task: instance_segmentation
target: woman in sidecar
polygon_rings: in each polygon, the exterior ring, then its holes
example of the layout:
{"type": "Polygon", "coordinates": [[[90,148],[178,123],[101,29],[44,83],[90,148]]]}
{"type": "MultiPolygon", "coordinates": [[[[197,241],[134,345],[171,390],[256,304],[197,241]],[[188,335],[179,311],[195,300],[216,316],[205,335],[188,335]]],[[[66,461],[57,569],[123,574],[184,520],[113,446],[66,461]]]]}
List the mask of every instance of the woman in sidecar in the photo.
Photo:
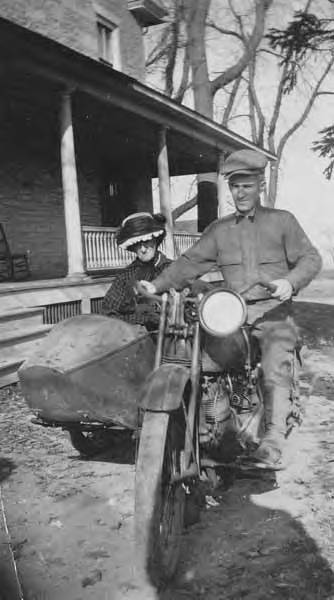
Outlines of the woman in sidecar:
{"type": "Polygon", "coordinates": [[[143,278],[151,282],[171,261],[158,249],[165,236],[165,217],[148,213],[130,214],[122,223],[117,240],[120,247],[136,254],[136,259],[114,279],[103,301],[103,315],[80,315],[63,321],[54,326],[50,333],[18,371],[25,399],[36,415],[34,422],[46,426],[58,426],[68,431],[73,446],[84,456],[92,456],[117,443],[117,438],[132,434],[138,428],[138,417],[136,403],[138,391],[153,367],[155,347],[150,333],[158,328],[160,305],[143,297],[136,296],[134,289],[136,280],[143,278]]]}
{"type": "Polygon", "coordinates": [[[148,213],[133,213],[123,220],[117,238],[117,242],[120,248],[136,254],[136,259],[118,275],[114,279],[104,298],[102,306],[103,314],[119,318],[127,322],[144,325],[149,330],[156,329],[159,321],[159,305],[134,293],[136,281],[143,279],[151,281],[161,273],[171,262],[159,249],[159,247],[166,235],[165,226],[166,218],[161,214],[152,215],[148,213]]]}

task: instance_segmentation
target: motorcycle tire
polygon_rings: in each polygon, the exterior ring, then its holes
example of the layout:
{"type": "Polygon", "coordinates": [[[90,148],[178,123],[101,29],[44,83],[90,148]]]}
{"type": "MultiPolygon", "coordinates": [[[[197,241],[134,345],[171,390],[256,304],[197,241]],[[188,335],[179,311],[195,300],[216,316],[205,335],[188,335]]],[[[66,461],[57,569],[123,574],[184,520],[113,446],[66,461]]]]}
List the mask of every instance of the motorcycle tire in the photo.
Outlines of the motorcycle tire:
{"type": "Polygon", "coordinates": [[[173,577],[178,564],[182,534],[184,526],[184,515],[186,498],[185,489],[180,481],[176,482],[171,481],[172,475],[181,473],[182,455],[185,443],[186,430],[183,410],[170,413],[162,413],[146,412],[144,417],[138,453],[136,471],[135,500],[135,534],[137,553],[146,575],[153,584],[158,586],[165,583],[173,577]]]}
{"type": "Polygon", "coordinates": [[[87,458],[92,457],[105,451],[111,447],[111,433],[103,430],[99,431],[84,431],[77,429],[69,429],[70,440],[73,447],[78,451],[80,455],[87,458]]]}

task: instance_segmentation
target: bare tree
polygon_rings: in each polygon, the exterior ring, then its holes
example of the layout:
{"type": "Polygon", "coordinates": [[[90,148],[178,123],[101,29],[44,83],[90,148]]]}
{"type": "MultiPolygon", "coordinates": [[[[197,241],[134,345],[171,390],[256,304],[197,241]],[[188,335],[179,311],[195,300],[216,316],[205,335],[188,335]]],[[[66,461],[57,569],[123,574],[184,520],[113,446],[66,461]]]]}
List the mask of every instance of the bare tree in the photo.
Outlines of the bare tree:
{"type": "MultiPolygon", "coordinates": [[[[325,93],[322,87],[334,64],[334,55],[331,48],[326,48],[319,42],[328,41],[329,33],[325,26],[326,22],[307,12],[311,2],[307,2],[305,10],[295,13],[294,17],[285,30],[271,29],[264,41],[269,41],[269,47],[263,44],[258,55],[253,58],[248,67],[248,76],[245,82],[248,95],[250,132],[253,141],[261,146],[265,145],[271,152],[277,156],[277,161],[271,165],[267,195],[267,205],[274,206],[276,202],[279,172],[282,156],[287,143],[294,134],[305,122],[319,96],[325,93]],[[277,77],[277,85],[271,100],[272,109],[268,112],[268,106],[264,107],[264,102],[260,98],[257,86],[256,71],[260,58],[261,51],[270,56],[271,69],[276,69],[277,77]],[[321,52],[323,67],[315,66],[312,82],[308,82],[305,76],[306,72],[310,72],[309,64],[311,56],[321,52]],[[290,108],[294,102],[294,116],[291,122],[283,128],[280,124],[280,119],[287,111],[286,98],[290,103],[290,108]],[[303,96],[300,92],[298,82],[302,78],[303,96]]],[[[247,41],[240,26],[240,35],[247,47],[247,41]]]]}
{"type": "MultiPolygon", "coordinates": [[[[167,33],[162,33],[158,44],[165,43],[165,51],[161,46],[159,55],[158,45],[151,51],[148,61],[151,65],[163,59],[165,66],[165,91],[181,103],[185,93],[190,84],[192,90],[195,110],[209,118],[213,118],[214,110],[214,102],[216,94],[230,83],[238,80],[248,65],[254,58],[257,49],[264,35],[266,15],[273,0],[248,0],[248,20],[251,24],[246,45],[237,35],[240,50],[233,64],[226,68],[222,68],[216,76],[210,77],[208,61],[207,33],[211,0],[202,0],[198,3],[191,0],[171,0],[171,20],[166,27],[167,33]],[[182,73],[177,91],[174,86],[177,55],[182,60],[182,66],[178,68],[182,73]]],[[[213,182],[211,176],[202,175],[198,176],[198,195],[196,199],[198,207],[199,231],[217,216],[217,189],[213,182]]],[[[230,11],[235,12],[232,0],[228,0],[228,7],[230,11]]]]}
{"type": "MultiPolygon", "coordinates": [[[[230,18],[223,24],[210,14],[211,0],[196,2],[189,0],[170,0],[174,7],[173,17],[181,19],[177,37],[178,50],[182,68],[171,51],[166,56],[167,64],[173,69],[167,70],[174,82],[178,64],[179,78],[179,87],[168,85],[168,92],[179,101],[183,100],[186,91],[191,85],[195,109],[208,117],[213,118],[218,97],[220,102],[223,94],[224,108],[221,123],[233,129],[243,126],[242,134],[246,128],[252,140],[261,147],[266,147],[277,156],[277,161],[271,168],[266,198],[269,205],[275,206],[281,161],[287,143],[306,120],[319,96],[328,92],[322,88],[333,65],[331,20],[318,17],[310,12],[313,0],[306,0],[304,10],[296,13],[284,29],[272,29],[265,35],[267,13],[273,1],[255,0],[237,5],[236,0],[227,0],[225,14],[230,18]],[[223,40],[230,39],[238,50],[233,63],[210,77],[208,62],[209,49],[208,40],[208,31],[214,31],[223,40]],[[276,70],[275,88],[269,103],[267,94],[260,91],[264,73],[276,70]],[[289,108],[289,102],[293,109],[294,118],[287,125],[284,121],[289,108]],[[311,61],[321,53],[321,67],[311,61]]],[[[216,198],[215,191],[205,178],[199,177],[199,194],[176,209],[175,215],[179,216],[197,204],[199,209],[199,221],[207,222],[216,217],[216,198]]],[[[332,156],[334,169],[334,127],[327,132],[326,143],[328,153],[329,132],[332,138],[332,156]]],[[[169,44],[176,44],[170,29],[169,44]]]]}

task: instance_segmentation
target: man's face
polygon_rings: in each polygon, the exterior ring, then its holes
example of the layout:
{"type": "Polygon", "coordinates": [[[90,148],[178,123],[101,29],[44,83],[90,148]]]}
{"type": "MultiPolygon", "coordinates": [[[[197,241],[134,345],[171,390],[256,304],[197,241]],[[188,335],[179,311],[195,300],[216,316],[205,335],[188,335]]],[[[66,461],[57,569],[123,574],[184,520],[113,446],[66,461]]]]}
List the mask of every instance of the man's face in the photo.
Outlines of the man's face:
{"type": "Polygon", "coordinates": [[[233,200],[238,211],[243,214],[247,214],[253,210],[260,202],[261,184],[259,175],[235,175],[229,180],[229,185],[233,200]]]}
{"type": "Polygon", "coordinates": [[[137,255],[138,259],[145,263],[150,262],[154,258],[156,251],[156,241],[153,239],[145,241],[141,241],[134,245],[133,248],[137,255]]]}

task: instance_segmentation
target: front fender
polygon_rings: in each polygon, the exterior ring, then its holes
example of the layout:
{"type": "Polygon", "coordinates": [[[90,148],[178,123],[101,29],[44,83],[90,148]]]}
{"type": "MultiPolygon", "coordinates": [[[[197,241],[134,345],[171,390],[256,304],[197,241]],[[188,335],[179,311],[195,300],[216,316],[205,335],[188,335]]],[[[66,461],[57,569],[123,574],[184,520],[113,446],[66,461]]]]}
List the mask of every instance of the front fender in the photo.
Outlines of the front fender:
{"type": "Polygon", "coordinates": [[[172,364],[164,364],[154,370],[146,380],[139,404],[140,408],[154,412],[170,412],[178,409],[181,404],[186,383],[190,380],[190,370],[182,365],[172,364]]]}

